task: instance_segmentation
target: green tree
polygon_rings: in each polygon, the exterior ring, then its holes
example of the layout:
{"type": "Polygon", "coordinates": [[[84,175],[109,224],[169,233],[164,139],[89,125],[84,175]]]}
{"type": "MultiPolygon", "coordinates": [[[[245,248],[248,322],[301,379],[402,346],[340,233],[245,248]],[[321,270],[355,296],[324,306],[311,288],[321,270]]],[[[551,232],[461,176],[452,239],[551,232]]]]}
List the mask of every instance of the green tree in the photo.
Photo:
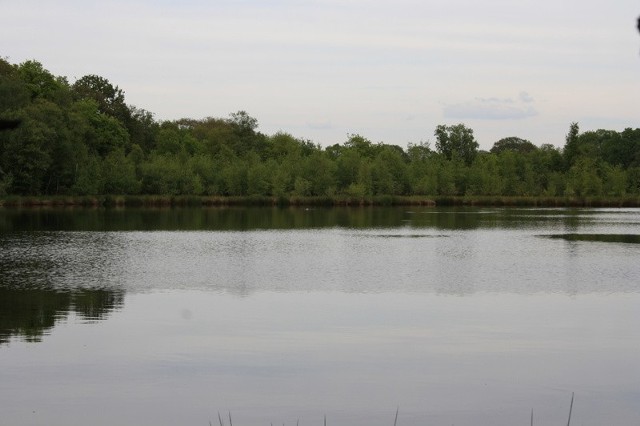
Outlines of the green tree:
{"type": "Polygon", "coordinates": [[[221,188],[222,186],[220,172],[220,168],[217,162],[212,158],[203,154],[197,154],[188,158],[188,167],[199,180],[202,186],[202,193],[209,195],[221,195],[221,188]]]}
{"type": "Polygon", "coordinates": [[[626,174],[627,188],[626,192],[634,194],[640,194],[640,167],[631,167],[626,170],[626,174]]]}
{"type": "Polygon", "coordinates": [[[300,156],[302,153],[302,142],[286,132],[278,132],[267,139],[268,148],[267,151],[267,157],[280,161],[288,157],[295,156],[300,156]]]}
{"type": "Polygon", "coordinates": [[[155,152],[165,155],[168,154],[177,155],[185,150],[185,145],[183,139],[184,139],[179,127],[168,124],[161,126],[161,127],[156,136],[155,145],[155,152]]]}
{"type": "Polygon", "coordinates": [[[258,124],[258,120],[250,116],[244,111],[240,111],[231,114],[228,122],[231,126],[235,135],[237,138],[232,147],[238,156],[242,156],[249,152],[255,152],[263,158],[266,154],[268,145],[266,136],[256,131],[258,124]]]}
{"type": "Polygon", "coordinates": [[[106,78],[96,75],[86,75],[76,81],[72,86],[73,94],[79,99],[89,99],[95,102],[100,112],[115,118],[121,122],[124,126],[128,125],[131,118],[131,112],[125,102],[125,93],[117,86],[113,86],[106,78]]]}
{"type": "Polygon", "coordinates": [[[364,161],[360,164],[356,183],[358,191],[361,191],[365,195],[372,195],[374,190],[372,164],[368,162],[364,161]]]}
{"type": "Polygon", "coordinates": [[[288,195],[292,192],[293,188],[292,171],[285,162],[279,163],[274,159],[269,159],[266,165],[267,169],[271,171],[270,176],[270,186],[272,189],[272,194],[277,197],[283,197],[288,195]]]}
{"type": "Polygon", "coordinates": [[[602,194],[603,188],[602,180],[599,174],[599,168],[595,159],[587,157],[579,157],[569,171],[567,178],[566,195],[574,195],[583,197],[588,196],[598,196],[602,194]]]}
{"type": "Polygon", "coordinates": [[[51,164],[51,156],[48,142],[55,137],[54,131],[44,123],[26,117],[19,128],[11,133],[3,142],[3,155],[1,167],[3,174],[10,176],[11,184],[8,192],[24,195],[35,195],[42,194],[47,172],[51,164]]]}
{"type": "Polygon", "coordinates": [[[498,157],[501,179],[503,184],[502,191],[502,195],[512,196],[521,195],[521,189],[522,183],[519,175],[518,164],[516,154],[512,151],[507,150],[502,152],[498,157]]]}
{"type": "Polygon", "coordinates": [[[443,125],[438,125],[435,130],[436,142],[436,150],[448,160],[458,159],[463,160],[465,164],[470,165],[473,161],[478,151],[479,145],[476,141],[473,134],[473,130],[467,127],[463,123],[449,126],[443,125]]]}
{"type": "Polygon", "coordinates": [[[271,195],[271,189],[270,185],[271,181],[270,171],[260,159],[257,153],[251,153],[247,159],[247,195],[271,195]]]}
{"type": "Polygon", "coordinates": [[[497,155],[486,153],[481,153],[476,157],[469,170],[469,181],[466,193],[470,195],[500,195],[502,192],[502,179],[499,172],[499,165],[497,155]]]}
{"type": "Polygon", "coordinates": [[[323,151],[318,149],[310,155],[304,158],[302,172],[301,176],[303,180],[309,182],[310,188],[310,195],[321,196],[332,195],[336,193],[335,178],[336,163],[323,151]]]}
{"type": "Polygon", "coordinates": [[[1,132],[0,137],[0,180],[6,181],[9,174],[12,186],[8,190],[18,194],[31,195],[63,192],[72,185],[73,181],[74,150],[71,142],[71,134],[68,129],[67,118],[65,111],[53,102],[39,98],[15,113],[21,120],[21,125],[16,129],[10,132],[1,132]]]}
{"type": "Polygon", "coordinates": [[[426,161],[433,156],[433,152],[430,147],[430,142],[421,142],[417,144],[409,143],[408,146],[407,153],[409,161],[412,162],[426,161]]]}
{"type": "Polygon", "coordinates": [[[362,161],[363,161],[359,153],[356,149],[342,149],[342,151],[335,161],[336,161],[336,183],[339,190],[344,190],[357,182],[359,169],[362,161]]]}
{"type": "Polygon", "coordinates": [[[29,60],[17,66],[16,71],[18,76],[25,85],[30,95],[32,100],[40,98],[59,103],[70,98],[65,99],[65,96],[68,92],[66,79],[54,77],[49,71],[44,68],[40,62],[29,60]]]}
{"type": "Polygon", "coordinates": [[[141,188],[141,184],[136,177],[136,167],[134,162],[130,158],[126,157],[123,150],[119,149],[111,152],[102,163],[103,192],[109,194],[137,194],[141,188]]]}
{"type": "Polygon", "coordinates": [[[18,74],[17,68],[5,60],[0,57],[0,118],[6,119],[11,118],[15,118],[16,111],[26,106],[31,101],[31,94],[25,83],[18,74]]]}
{"type": "Polygon", "coordinates": [[[386,144],[381,150],[373,161],[372,166],[373,189],[375,194],[386,195],[398,195],[405,194],[409,185],[408,180],[407,166],[401,153],[396,149],[386,144]]]}
{"type": "Polygon", "coordinates": [[[311,182],[301,176],[296,176],[294,183],[294,189],[293,194],[299,196],[308,196],[313,195],[311,182]]]}
{"type": "Polygon", "coordinates": [[[627,128],[620,133],[610,131],[602,134],[602,138],[601,147],[603,160],[614,166],[618,165],[624,168],[640,165],[640,128],[635,129],[627,128]]]}
{"type": "Polygon", "coordinates": [[[239,196],[247,195],[247,168],[245,162],[239,159],[231,161],[224,165],[222,171],[223,193],[224,195],[239,196]]]}
{"type": "Polygon", "coordinates": [[[127,130],[116,118],[100,112],[95,102],[91,100],[83,100],[74,103],[71,111],[73,124],[72,131],[78,139],[83,140],[90,152],[95,153],[104,158],[112,151],[120,149],[127,149],[130,140],[127,130]]]}
{"type": "Polygon", "coordinates": [[[512,151],[523,154],[524,153],[529,153],[537,150],[538,149],[534,144],[527,140],[516,137],[506,137],[494,143],[493,147],[490,150],[491,153],[499,154],[500,153],[507,150],[512,151]]]}
{"type": "Polygon", "coordinates": [[[195,139],[203,153],[213,158],[225,157],[234,152],[234,147],[238,141],[238,137],[230,123],[226,120],[208,117],[202,120],[182,119],[172,122],[165,122],[161,124],[161,129],[171,128],[184,133],[195,139]]]}
{"type": "Polygon", "coordinates": [[[354,150],[358,153],[360,157],[371,159],[373,159],[377,152],[376,146],[369,140],[360,135],[356,134],[352,134],[344,144],[345,148],[354,150]]]}
{"type": "Polygon", "coordinates": [[[441,158],[436,164],[436,173],[437,183],[436,187],[437,195],[444,195],[446,196],[459,195],[459,192],[456,186],[456,167],[452,161],[449,161],[443,158],[441,158]]]}
{"type": "Polygon", "coordinates": [[[571,167],[577,158],[580,154],[579,131],[579,125],[577,122],[573,122],[570,124],[570,128],[565,140],[566,140],[565,145],[563,150],[563,154],[567,168],[567,169],[571,167]]]}
{"type": "Polygon", "coordinates": [[[142,177],[141,182],[142,192],[146,194],[175,195],[198,195],[204,192],[204,187],[201,179],[189,166],[188,157],[164,155],[153,153],[146,162],[141,165],[142,177]]]}
{"type": "Polygon", "coordinates": [[[150,152],[155,146],[155,142],[159,128],[159,124],[155,121],[152,113],[148,111],[134,107],[130,107],[130,118],[127,124],[127,128],[129,133],[129,137],[132,145],[134,144],[144,149],[144,152],[150,152]]]}
{"type": "Polygon", "coordinates": [[[437,192],[437,175],[436,170],[437,168],[435,164],[438,157],[430,148],[429,142],[416,144],[409,144],[407,153],[409,158],[408,169],[408,176],[411,193],[421,195],[435,195],[437,192]]]}
{"type": "Polygon", "coordinates": [[[603,191],[605,195],[612,196],[624,196],[627,191],[627,173],[620,165],[612,166],[606,163],[603,167],[604,180],[603,191]]]}
{"type": "Polygon", "coordinates": [[[102,176],[101,158],[100,160],[97,155],[88,153],[86,149],[83,149],[83,152],[77,157],[83,159],[77,163],[75,173],[75,181],[71,191],[73,194],[80,195],[93,195],[102,194],[104,187],[102,176]]]}

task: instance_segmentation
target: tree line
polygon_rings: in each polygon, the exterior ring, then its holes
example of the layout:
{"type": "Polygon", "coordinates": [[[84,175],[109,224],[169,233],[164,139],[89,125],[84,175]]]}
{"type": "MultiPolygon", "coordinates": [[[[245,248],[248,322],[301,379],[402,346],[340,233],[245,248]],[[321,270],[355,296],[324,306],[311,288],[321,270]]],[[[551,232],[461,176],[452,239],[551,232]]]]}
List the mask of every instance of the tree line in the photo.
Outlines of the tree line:
{"type": "Polygon", "coordinates": [[[156,121],[152,113],[126,103],[124,91],[101,76],[86,75],[71,83],[64,77],[53,75],[38,62],[30,60],[16,65],[0,58],[0,119],[17,125],[0,133],[0,195],[84,195],[117,194],[303,197],[309,196],[362,198],[383,195],[458,196],[518,196],[577,197],[606,196],[617,197],[640,194],[640,129],[580,131],[577,123],[570,123],[564,147],[558,148],[550,144],[537,145],[518,137],[507,137],[495,142],[489,151],[481,151],[471,128],[463,124],[437,126],[434,132],[435,143],[410,143],[405,150],[400,146],[373,142],[360,135],[347,135],[346,141],[325,147],[283,132],[268,135],[258,132],[258,121],[243,111],[232,113],[229,117],[156,121]]]}

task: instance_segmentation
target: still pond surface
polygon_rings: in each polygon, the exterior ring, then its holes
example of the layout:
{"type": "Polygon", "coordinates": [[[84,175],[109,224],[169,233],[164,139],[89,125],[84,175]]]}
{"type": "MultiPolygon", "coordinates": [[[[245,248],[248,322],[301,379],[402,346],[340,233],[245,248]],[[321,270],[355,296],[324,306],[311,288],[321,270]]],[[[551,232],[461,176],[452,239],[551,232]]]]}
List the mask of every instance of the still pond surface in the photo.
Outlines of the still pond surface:
{"type": "Polygon", "coordinates": [[[397,426],[423,425],[492,426],[530,425],[532,409],[535,425],[567,424],[571,394],[575,392],[571,425],[640,425],[640,209],[452,209],[404,207],[400,208],[311,209],[0,210],[0,425],[203,425],[229,423],[229,412],[235,425],[323,425],[373,425],[393,426],[398,408],[397,426]]]}

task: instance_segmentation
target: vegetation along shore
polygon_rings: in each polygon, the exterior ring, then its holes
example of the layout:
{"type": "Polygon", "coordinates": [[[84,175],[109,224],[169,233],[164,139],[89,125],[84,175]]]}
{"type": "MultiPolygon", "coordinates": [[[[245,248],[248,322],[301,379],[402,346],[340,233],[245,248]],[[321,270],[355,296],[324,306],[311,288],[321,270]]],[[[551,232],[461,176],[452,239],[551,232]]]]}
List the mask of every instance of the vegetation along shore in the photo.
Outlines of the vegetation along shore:
{"type": "Polygon", "coordinates": [[[426,206],[430,207],[461,206],[522,207],[640,207],[640,196],[608,197],[551,197],[537,196],[533,197],[517,196],[439,196],[435,197],[411,196],[375,196],[356,198],[347,196],[303,197],[243,196],[179,196],[135,195],[123,196],[104,195],[100,196],[7,196],[0,198],[0,208],[69,208],[73,207],[98,208],[150,207],[155,208],[192,207],[245,207],[256,206],[293,207],[297,206],[304,207],[317,206],[328,207],[405,206],[426,206]]]}
{"type": "Polygon", "coordinates": [[[54,76],[35,60],[14,64],[0,58],[0,179],[0,205],[8,206],[71,205],[102,206],[255,205],[504,205],[527,206],[640,206],[640,129],[580,131],[578,123],[570,123],[563,148],[545,143],[538,145],[513,135],[496,141],[489,151],[481,151],[471,129],[464,124],[438,125],[433,134],[434,142],[409,143],[407,148],[371,141],[360,135],[348,135],[344,142],[325,147],[283,132],[270,135],[259,133],[257,120],[241,110],[226,118],[182,119],[156,122],[152,113],[126,103],[123,91],[103,77],[89,74],[70,84],[66,77],[54,76]]]}

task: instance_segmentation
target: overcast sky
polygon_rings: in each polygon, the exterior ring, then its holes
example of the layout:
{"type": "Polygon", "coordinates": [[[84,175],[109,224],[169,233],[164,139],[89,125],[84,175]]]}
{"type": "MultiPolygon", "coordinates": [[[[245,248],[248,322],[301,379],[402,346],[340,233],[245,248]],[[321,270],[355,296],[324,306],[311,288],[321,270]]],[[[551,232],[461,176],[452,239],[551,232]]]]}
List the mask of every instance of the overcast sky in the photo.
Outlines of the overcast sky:
{"type": "Polygon", "coordinates": [[[582,130],[640,128],[640,36],[635,27],[640,10],[639,0],[594,1],[590,0],[279,0],[124,0],[95,2],[88,0],[0,0],[0,55],[14,64],[35,58],[54,74],[68,76],[70,83],[87,74],[98,74],[124,90],[127,103],[154,112],[156,119],[223,117],[242,109],[259,120],[259,130],[269,135],[281,130],[326,146],[346,141],[348,134],[359,134],[373,141],[405,146],[409,142],[434,141],[433,132],[438,124],[464,123],[473,129],[482,149],[489,149],[498,138],[517,135],[539,145],[547,142],[561,147],[571,122],[578,121],[582,130]]]}

